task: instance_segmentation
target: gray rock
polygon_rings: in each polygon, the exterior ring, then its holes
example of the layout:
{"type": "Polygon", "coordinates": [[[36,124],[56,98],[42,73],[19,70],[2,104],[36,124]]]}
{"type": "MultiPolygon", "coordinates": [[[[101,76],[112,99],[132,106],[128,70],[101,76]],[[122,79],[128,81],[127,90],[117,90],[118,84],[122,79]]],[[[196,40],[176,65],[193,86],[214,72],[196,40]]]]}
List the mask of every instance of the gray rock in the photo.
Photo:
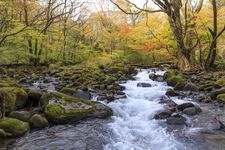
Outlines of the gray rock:
{"type": "Polygon", "coordinates": [[[153,86],[149,83],[139,83],[138,82],[137,87],[150,87],[153,86]]]}
{"type": "Polygon", "coordinates": [[[172,115],[171,117],[167,118],[167,121],[165,121],[169,124],[174,125],[181,125],[185,124],[186,120],[186,118],[178,114],[174,114],[176,115],[172,115]]]}
{"type": "Polygon", "coordinates": [[[166,119],[170,117],[172,113],[170,110],[165,110],[157,112],[154,116],[154,119],[166,119]]]}
{"type": "Polygon", "coordinates": [[[178,105],[177,108],[179,111],[182,111],[187,108],[191,107],[195,107],[196,106],[192,103],[185,103],[178,105]]]}
{"type": "Polygon", "coordinates": [[[184,87],[183,90],[186,91],[190,91],[197,92],[198,90],[197,86],[195,84],[191,83],[187,83],[184,87]]]}
{"type": "Polygon", "coordinates": [[[180,93],[172,89],[168,89],[166,92],[166,95],[169,96],[180,96],[180,93]]]}
{"type": "Polygon", "coordinates": [[[183,111],[184,114],[189,115],[191,116],[196,115],[200,112],[201,112],[201,109],[200,108],[192,107],[188,107],[190,108],[185,108],[183,111]]]}

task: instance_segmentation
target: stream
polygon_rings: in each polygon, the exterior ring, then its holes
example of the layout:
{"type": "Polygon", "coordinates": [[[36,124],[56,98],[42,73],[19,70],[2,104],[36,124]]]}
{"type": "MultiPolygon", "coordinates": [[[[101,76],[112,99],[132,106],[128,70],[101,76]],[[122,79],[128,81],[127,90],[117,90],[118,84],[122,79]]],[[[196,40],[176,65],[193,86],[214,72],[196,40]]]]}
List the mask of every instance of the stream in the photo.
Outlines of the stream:
{"type": "MultiPolygon", "coordinates": [[[[135,77],[135,80],[130,80],[123,84],[121,84],[127,88],[123,91],[126,93],[127,98],[117,100],[108,104],[113,109],[114,115],[110,118],[105,120],[95,119],[88,119],[75,124],[52,126],[42,130],[34,130],[22,137],[16,140],[12,139],[10,140],[0,141],[1,150],[11,149],[16,150],[96,150],[203,150],[225,150],[225,133],[220,131],[211,133],[206,132],[202,133],[202,129],[204,129],[205,120],[208,120],[215,115],[225,118],[223,108],[219,110],[211,104],[195,104],[200,106],[203,111],[199,115],[192,117],[187,117],[188,126],[182,125],[167,125],[165,120],[157,120],[153,119],[156,112],[163,109],[164,105],[160,103],[160,97],[164,95],[169,87],[165,82],[156,82],[149,79],[149,74],[152,73],[163,75],[164,71],[149,69],[140,69],[135,77]],[[136,87],[139,82],[150,83],[152,87],[136,87]]],[[[192,100],[189,98],[183,98],[173,97],[172,100],[179,104],[192,100]]]]}

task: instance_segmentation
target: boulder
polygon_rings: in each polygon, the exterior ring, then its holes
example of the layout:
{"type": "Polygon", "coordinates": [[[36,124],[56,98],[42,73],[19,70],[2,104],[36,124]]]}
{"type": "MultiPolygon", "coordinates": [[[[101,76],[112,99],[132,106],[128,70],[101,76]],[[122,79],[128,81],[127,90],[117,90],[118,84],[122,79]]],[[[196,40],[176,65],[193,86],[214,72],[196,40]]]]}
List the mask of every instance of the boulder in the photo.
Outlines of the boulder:
{"type": "Polygon", "coordinates": [[[105,110],[104,111],[97,109],[99,108],[97,104],[101,105],[101,103],[94,101],[85,100],[77,98],[57,92],[52,92],[44,94],[41,99],[42,107],[48,120],[53,123],[61,124],[71,122],[75,122],[86,118],[89,117],[96,116],[92,114],[99,113],[103,114],[102,115],[102,116],[107,117],[112,115],[112,111],[109,107],[102,104],[105,108],[105,110]]]}
{"type": "Polygon", "coordinates": [[[211,96],[212,99],[216,99],[218,95],[223,94],[225,94],[225,88],[220,88],[222,89],[219,89],[212,91],[211,96]]]}
{"type": "Polygon", "coordinates": [[[31,116],[31,112],[27,111],[14,111],[10,113],[9,117],[18,119],[19,120],[26,122],[28,122],[31,116]]]}
{"type": "Polygon", "coordinates": [[[29,131],[29,124],[26,122],[21,121],[17,119],[9,118],[5,118],[1,120],[0,121],[0,127],[1,131],[4,131],[5,132],[5,136],[10,137],[15,137],[20,136],[24,134],[28,131],[29,131]]]}
{"type": "Polygon", "coordinates": [[[167,79],[167,83],[169,86],[173,86],[173,87],[177,85],[179,83],[185,83],[186,81],[186,80],[183,76],[179,75],[173,75],[175,76],[171,76],[171,77],[167,79]]]}
{"type": "Polygon", "coordinates": [[[187,108],[191,107],[195,107],[196,106],[192,103],[182,103],[184,104],[177,105],[177,110],[182,111],[187,108]]]}
{"type": "Polygon", "coordinates": [[[31,125],[36,128],[44,128],[48,126],[49,124],[48,120],[44,117],[39,114],[36,114],[32,116],[30,120],[31,125]]]}
{"type": "Polygon", "coordinates": [[[214,84],[214,87],[217,88],[221,88],[225,86],[225,79],[224,78],[220,78],[222,79],[218,79],[214,84]]]}
{"type": "Polygon", "coordinates": [[[170,89],[167,90],[166,93],[167,96],[180,96],[180,93],[170,88],[170,89]]]}
{"type": "Polygon", "coordinates": [[[142,87],[147,88],[145,87],[149,87],[153,86],[149,83],[139,83],[138,82],[137,87],[142,87]]]}
{"type": "Polygon", "coordinates": [[[185,84],[186,86],[185,82],[179,82],[181,83],[177,83],[174,88],[174,90],[176,90],[180,91],[184,90],[185,84]]]}
{"type": "Polygon", "coordinates": [[[184,91],[188,91],[197,92],[198,90],[197,86],[195,84],[191,83],[187,83],[184,87],[183,89],[184,91]]]}
{"type": "Polygon", "coordinates": [[[196,115],[201,112],[201,109],[196,107],[187,107],[189,108],[185,108],[183,111],[184,114],[192,116],[196,115]]]}
{"type": "Polygon", "coordinates": [[[186,121],[186,118],[181,115],[177,114],[173,115],[171,117],[167,118],[166,122],[169,124],[174,125],[184,125],[186,121]]]}
{"type": "Polygon", "coordinates": [[[208,123],[207,121],[207,129],[212,130],[220,130],[225,128],[225,126],[221,121],[216,118],[211,119],[208,123]]]}
{"type": "Polygon", "coordinates": [[[217,96],[217,100],[221,102],[225,103],[225,94],[220,94],[217,96]]]}
{"type": "Polygon", "coordinates": [[[157,112],[154,116],[154,119],[166,119],[170,117],[172,113],[170,110],[165,110],[157,112]]]}
{"type": "Polygon", "coordinates": [[[154,81],[161,82],[165,81],[164,80],[163,76],[152,73],[152,74],[149,75],[149,78],[154,81]]]}
{"type": "Polygon", "coordinates": [[[5,98],[5,102],[6,112],[10,112],[24,107],[26,104],[28,97],[28,96],[24,89],[15,87],[6,87],[2,88],[2,90],[4,93],[5,98]]]}

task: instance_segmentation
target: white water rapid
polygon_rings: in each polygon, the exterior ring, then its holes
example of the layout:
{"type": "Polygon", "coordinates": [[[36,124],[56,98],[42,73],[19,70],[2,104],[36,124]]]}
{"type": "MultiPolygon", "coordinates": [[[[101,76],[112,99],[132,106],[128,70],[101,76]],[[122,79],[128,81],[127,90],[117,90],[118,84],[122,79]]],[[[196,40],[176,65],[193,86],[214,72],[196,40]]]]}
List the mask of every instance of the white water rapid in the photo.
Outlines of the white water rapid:
{"type": "MultiPolygon", "coordinates": [[[[105,146],[105,150],[178,150],[182,150],[186,149],[183,144],[178,141],[172,133],[166,132],[166,128],[159,125],[161,121],[152,119],[157,110],[161,110],[163,108],[163,104],[159,104],[159,98],[164,95],[168,87],[165,82],[159,82],[153,81],[149,78],[149,74],[154,72],[152,70],[148,70],[139,70],[138,74],[135,76],[136,80],[131,81],[131,80],[122,85],[126,87],[125,92],[128,98],[118,100],[109,104],[109,106],[114,110],[113,122],[109,124],[113,131],[110,143],[105,146]],[[142,88],[144,87],[137,87],[137,83],[141,83],[139,82],[150,83],[153,87],[142,88]]],[[[163,75],[164,71],[157,71],[156,74],[163,75]]]]}

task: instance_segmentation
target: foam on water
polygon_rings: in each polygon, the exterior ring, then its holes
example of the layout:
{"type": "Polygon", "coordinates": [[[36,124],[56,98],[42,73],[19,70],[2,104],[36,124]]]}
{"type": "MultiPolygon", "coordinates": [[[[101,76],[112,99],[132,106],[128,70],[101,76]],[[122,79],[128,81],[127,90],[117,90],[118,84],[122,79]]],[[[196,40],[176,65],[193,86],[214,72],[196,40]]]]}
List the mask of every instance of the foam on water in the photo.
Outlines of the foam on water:
{"type": "MultiPolygon", "coordinates": [[[[167,133],[165,128],[164,128],[159,125],[160,121],[152,119],[155,112],[162,109],[163,105],[158,103],[160,96],[164,95],[166,91],[169,87],[165,83],[161,83],[153,81],[149,79],[149,74],[152,73],[151,70],[139,70],[139,73],[135,76],[136,80],[127,82],[123,84],[126,88],[125,92],[128,98],[116,101],[109,104],[109,106],[114,110],[113,122],[109,124],[109,125],[113,131],[113,134],[110,140],[111,140],[109,144],[105,146],[105,150],[167,150],[186,149],[183,145],[176,140],[175,136],[171,133],[167,133]],[[137,87],[137,83],[140,82],[149,83],[153,86],[147,88],[137,87]]],[[[163,75],[163,70],[155,73],[163,75]]]]}

